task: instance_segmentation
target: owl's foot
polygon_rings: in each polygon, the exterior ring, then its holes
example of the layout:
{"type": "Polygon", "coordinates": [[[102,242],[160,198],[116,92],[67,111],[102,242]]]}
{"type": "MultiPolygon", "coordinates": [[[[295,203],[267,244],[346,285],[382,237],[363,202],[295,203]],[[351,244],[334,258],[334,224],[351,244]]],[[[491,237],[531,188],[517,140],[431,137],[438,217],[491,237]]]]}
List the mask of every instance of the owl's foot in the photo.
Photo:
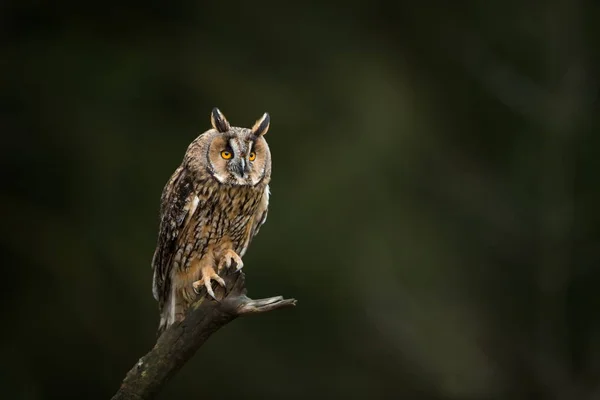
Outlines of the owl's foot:
{"type": "Polygon", "coordinates": [[[233,261],[236,266],[236,272],[243,268],[243,262],[240,256],[236,252],[231,249],[227,249],[221,257],[218,267],[217,271],[221,272],[223,268],[230,268],[233,261]]]}
{"type": "Polygon", "coordinates": [[[214,292],[212,288],[212,284],[211,279],[217,282],[223,287],[225,287],[225,283],[223,279],[217,274],[212,266],[206,266],[201,269],[201,273],[202,277],[200,280],[193,282],[192,286],[197,295],[200,291],[203,285],[206,288],[207,292],[212,298],[216,300],[214,292]]]}

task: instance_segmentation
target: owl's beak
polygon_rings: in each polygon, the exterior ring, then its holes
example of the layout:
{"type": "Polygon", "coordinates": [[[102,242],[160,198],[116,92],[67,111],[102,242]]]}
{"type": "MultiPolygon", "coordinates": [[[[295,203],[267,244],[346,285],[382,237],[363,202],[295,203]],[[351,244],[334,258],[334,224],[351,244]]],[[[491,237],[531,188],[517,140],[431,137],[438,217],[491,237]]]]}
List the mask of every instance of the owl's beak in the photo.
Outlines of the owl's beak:
{"type": "Polygon", "coordinates": [[[246,163],[245,159],[241,158],[240,158],[239,162],[235,164],[234,168],[238,175],[242,177],[245,177],[246,169],[246,163]]]}

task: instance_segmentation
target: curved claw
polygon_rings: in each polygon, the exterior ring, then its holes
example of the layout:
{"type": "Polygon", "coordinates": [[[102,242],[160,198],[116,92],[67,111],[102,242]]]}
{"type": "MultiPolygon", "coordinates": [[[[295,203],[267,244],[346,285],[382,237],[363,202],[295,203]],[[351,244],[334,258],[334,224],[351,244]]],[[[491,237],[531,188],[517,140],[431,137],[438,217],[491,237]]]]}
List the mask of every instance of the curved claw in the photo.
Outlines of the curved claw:
{"type": "Polygon", "coordinates": [[[222,256],[218,266],[219,273],[223,268],[230,268],[234,261],[236,265],[236,272],[240,270],[243,266],[243,262],[241,258],[234,250],[228,249],[222,256]]]}
{"type": "Polygon", "coordinates": [[[212,280],[216,281],[220,285],[223,287],[226,287],[225,281],[211,268],[210,269],[206,268],[202,272],[203,277],[200,280],[193,282],[192,286],[196,294],[199,294],[202,286],[206,288],[207,292],[213,299],[217,300],[214,292],[212,288],[212,280]]]}
{"type": "Polygon", "coordinates": [[[226,287],[225,281],[218,275],[216,273],[212,273],[214,274],[210,278],[218,282],[220,286],[225,287],[226,287]]]}
{"type": "Polygon", "coordinates": [[[213,290],[210,281],[206,281],[204,284],[204,285],[206,288],[207,292],[212,298],[216,300],[216,298],[213,290]]]}
{"type": "Polygon", "coordinates": [[[244,265],[242,260],[240,259],[236,266],[236,272],[238,272],[242,269],[244,265]]]}

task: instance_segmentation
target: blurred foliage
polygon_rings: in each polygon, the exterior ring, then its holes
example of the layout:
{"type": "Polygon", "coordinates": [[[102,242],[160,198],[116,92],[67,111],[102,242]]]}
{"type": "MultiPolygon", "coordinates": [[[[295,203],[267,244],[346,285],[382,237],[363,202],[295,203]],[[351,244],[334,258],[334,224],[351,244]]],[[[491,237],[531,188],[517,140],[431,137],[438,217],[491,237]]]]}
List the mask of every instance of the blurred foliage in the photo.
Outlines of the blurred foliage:
{"type": "Polygon", "coordinates": [[[4,212],[0,240],[3,251],[2,389],[5,399],[108,399],[117,389],[126,371],[153,345],[159,313],[152,295],[150,262],[157,236],[159,193],[192,139],[209,127],[209,110],[217,105],[235,126],[250,126],[265,110],[271,114],[270,142],[274,166],[270,216],[244,260],[251,297],[281,294],[299,298],[298,308],[233,322],[212,338],[171,382],[159,398],[278,399],[335,398],[386,399],[591,399],[600,396],[599,245],[600,222],[598,73],[600,64],[599,3],[561,0],[534,3],[514,1],[402,2],[352,0],[341,2],[108,2],[6,1],[0,7],[3,54],[0,62],[4,180],[0,200],[4,212]]]}

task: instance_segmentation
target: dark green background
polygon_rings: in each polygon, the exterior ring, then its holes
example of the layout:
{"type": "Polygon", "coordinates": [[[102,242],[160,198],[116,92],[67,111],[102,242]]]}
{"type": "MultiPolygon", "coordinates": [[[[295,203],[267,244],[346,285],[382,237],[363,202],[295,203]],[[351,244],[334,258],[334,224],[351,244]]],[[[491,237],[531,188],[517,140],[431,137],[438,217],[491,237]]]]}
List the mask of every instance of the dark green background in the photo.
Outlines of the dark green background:
{"type": "Polygon", "coordinates": [[[154,344],[158,313],[151,291],[150,263],[156,239],[160,193],[191,140],[209,127],[210,108],[218,106],[235,126],[249,126],[267,110],[272,122],[267,137],[274,157],[270,216],[245,258],[249,294],[255,298],[280,294],[299,299],[298,308],[235,321],[217,333],[167,386],[159,398],[236,399],[590,399],[600,397],[600,269],[599,107],[600,5],[591,1],[479,1],[209,2],[53,2],[17,0],[0,5],[2,41],[0,90],[2,145],[2,284],[1,397],[8,399],[107,399],[116,391],[126,371],[154,344]]]}

